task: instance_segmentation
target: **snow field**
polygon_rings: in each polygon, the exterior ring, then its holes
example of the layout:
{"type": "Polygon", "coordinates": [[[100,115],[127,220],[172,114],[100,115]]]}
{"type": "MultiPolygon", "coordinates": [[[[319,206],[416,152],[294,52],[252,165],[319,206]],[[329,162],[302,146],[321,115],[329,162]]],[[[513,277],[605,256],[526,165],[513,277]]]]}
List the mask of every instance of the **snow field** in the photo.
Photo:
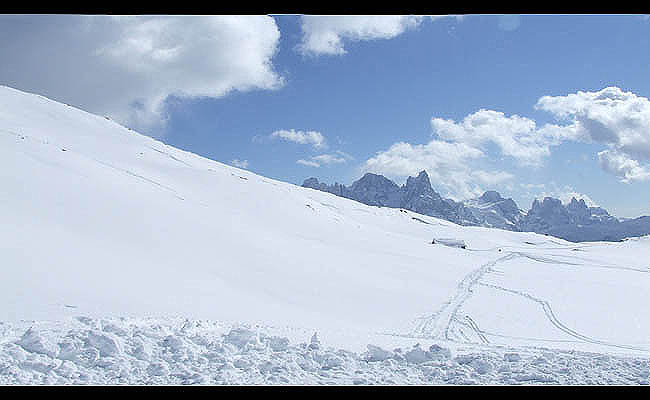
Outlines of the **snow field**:
{"type": "Polygon", "coordinates": [[[617,243],[573,243],[542,235],[460,225],[398,209],[372,207],[330,194],[270,179],[174,148],[124,128],[111,121],[38,96],[0,87],[0,302],[0,383],[173,383],[280,384],[501,383],[646,383],[650,350],[650,236],[617,243]],[[467,250],[430,244],[435,237],[465,241],[467,250]],[[299,330],[268,330],[268,326],[292,326],[299,330]],[[316,330],[321,344],[309,340],[316,330]]]}

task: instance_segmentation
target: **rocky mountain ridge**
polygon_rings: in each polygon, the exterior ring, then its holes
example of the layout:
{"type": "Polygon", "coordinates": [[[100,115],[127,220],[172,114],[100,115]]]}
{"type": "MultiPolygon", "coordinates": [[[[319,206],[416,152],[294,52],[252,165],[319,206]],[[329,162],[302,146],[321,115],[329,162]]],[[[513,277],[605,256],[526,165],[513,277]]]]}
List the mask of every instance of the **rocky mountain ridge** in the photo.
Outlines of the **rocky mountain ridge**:
{"type": "Polygon", "coordinates": [[[327,192],[373,206],[401,208],[447,220],[464,226],[482,226],[517,231],[533,232],[551,235],[574,242],[587,241],[617,241],[625,238],[650,234],[650,215],[632,219],[619,219],[611,215],[604,208],[587,206],[584,200],[574,198],[566,205],[556,198],[546,197],[541,201],[536,199],[527,212],[519,208],[512,198],[504,198],[497,191],[487,191],[478,198],[459,202],[443,197],[432,188],[427,172],[423,170],[415,177],[409,177],[404,185],[400,186],[382,175],[367,173],[348,187],[339,183],[331,185],[320,182],[315,178],[306,179],[302,186],[327,192]]]}

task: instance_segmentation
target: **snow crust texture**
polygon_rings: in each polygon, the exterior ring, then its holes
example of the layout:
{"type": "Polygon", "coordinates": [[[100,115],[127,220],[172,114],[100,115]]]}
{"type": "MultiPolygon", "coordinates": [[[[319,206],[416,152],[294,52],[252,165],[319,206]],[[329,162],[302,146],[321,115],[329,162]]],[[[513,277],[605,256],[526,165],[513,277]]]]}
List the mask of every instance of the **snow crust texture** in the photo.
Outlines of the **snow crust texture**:
{"type": "Polygon", "coordinates": [[[54,325],[35,324],[25,330],[24,324],[0,324],[0,384],[48,384],[52,385],[83,384],[209,384],[319,385],[324,384],[361,385],[413,384],[647,384],[650,371],[650,359],[537,348],[513,349],[494,347],[488,350],[469,347],[453,351],[438,344],[389,349],[369,344],[366,351],[358,353],[328,346],[320,341],[316,332],[309,340],[292,342],[287,338],[266,333],[264,328],[188,319],[97,319],[79,317],[54,325]]]}

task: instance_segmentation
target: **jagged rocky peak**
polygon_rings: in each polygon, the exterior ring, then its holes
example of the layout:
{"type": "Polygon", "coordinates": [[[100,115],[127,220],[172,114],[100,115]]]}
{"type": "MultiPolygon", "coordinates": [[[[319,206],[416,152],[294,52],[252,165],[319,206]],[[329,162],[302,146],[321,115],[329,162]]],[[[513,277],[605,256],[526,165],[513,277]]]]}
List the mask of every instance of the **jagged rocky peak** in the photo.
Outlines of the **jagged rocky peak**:
{"type": "Polygon", "coordinates": [[[384,176],[372,173],[366,173],[363,177],[353,183],[348,189],[348,193],[346,197],[356,200],[369,205],[394,207],[398,207],[400,199],[399,186],[384,176]]]}
{"type": "Polygon", "coordinates": [[[423,170],[416,176],[418,177],[413,177],[409,176],[407,179],[406,185],[409,186],[416,186],[431,187],[429,176],[425,170],[423,170]]]}
{"type": "Polygon", "coordinates": [[[560,209],[565,210],[561,200],[555,198],[549,197],[544,197],[541,203],[538,199],[534,199],[531,209],[529,213],[531,212],[535,213],[540,212],[547,212],[560,209]]]}
{"type": "Polygon", "coordinates": [[[571,200],[566,206],[566,210],[579,220],[585,219],[589,218],[591,214],[590,209],[586,204],[583,198],[578,201],[574,196],[571,200]]]}
{"type": "Polygon", "coordinates": [[[534,199],[532,206],[527,215],[528,219],[528,223],[538,220],[552,225],[569,223],[570,216],[568,211],[559,199],[545,196],[541,203],[538,199],[534,199]]]}
{"type": "Polygon", "coordinates": [[[485,191],[483,195],[479,197],[479,200],[486,203],[492,203],[500,201],[505,200],[500,194],[499,192],[495,191],[485,191]]]}
{"type": "Polygon", "coordinates": [[[406,183],[401,188],[404,197],[403,201],[407,203],[412,201],[416,198],[429,198],[438,200],[442,199],[438,193],[434,191],[431,185],[428,174],[424,169],[415,177],[408,176],[406,183]]]}
{"type": "Polygon", "coordinates": [[[331,185],[327,185],[326,183],[321,183],[316,177],[312,177],[305,180],[302,185],[303,187],[310,188],[334,194],[338,196],[347,197],[348,195],[348,190],[346,186],[338,183],[335,183],[331,185]]]}
{"type": "Polygon", "coordinates": [[[435,191],[432,188],[427,172],[423,170],[415,177],[409,176],[404,186],[403,187],[408,194],[409,195],[417,194],[418,195],[434,195],[434,197],[439,197],[435,191]]]}
{"type": "Polygon", "coordinates": [[[579,208],[583,208],[584,209],[588,208],[585,201],[581,198],[579,201],[574,197],[573,196],[567,207],[575,209],[579,208]]]}
{"type": "Polygon", "coordinates": [[[337,183],[330,185],[320,182],[315,178],[306,179],[302,186],[325,191],[369,205],[397,207],[440,218],[464,225],[475,225],[519,231],[529,231],[554,235],[572,241],[603,240],[618,240],[625,237],[644,235],[650,233],[650,217],[642,217],[621,222],[602,208],[588,206],[584,199],[573,198],[565,205],[558,198],[546,197],[541,200],[535,199],[528,213],[522,212],[512,198],[504,198],[496,191],[487,191],[477,198],[458,203],[450,199],[445,199],[432,188],[427,172],[423,170],[415,177],[409,177],[404,185],[399,186],[384,176],[372,173],[368,173],[348,187],[337,183]]]}
{"type": "Polygon", "coordinates": [[[368,173],[364,174],[360,179],[356,181],[352,184],[351,188],[354,188],[363,186],[380,187],[385,186],[390,187],[397,186],[395,183],[382,175],[380,175],[368,172],[368,173]]]}
{"type": "Polygon", "coordinates": [[[318,189],[320,188],[320,183],[318,179],[314,177],[311,177],[303,181],[302,187],[303,186],[304,187],[318,189]]]}

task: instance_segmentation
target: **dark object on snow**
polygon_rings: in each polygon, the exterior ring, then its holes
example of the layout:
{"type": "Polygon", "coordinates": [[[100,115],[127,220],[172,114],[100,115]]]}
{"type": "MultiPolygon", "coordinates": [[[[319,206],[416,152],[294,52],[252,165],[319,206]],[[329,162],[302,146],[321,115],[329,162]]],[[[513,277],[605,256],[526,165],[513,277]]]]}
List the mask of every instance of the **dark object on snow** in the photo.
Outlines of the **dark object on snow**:
{"type": "Polygon", "coordinates": [[[464,241],[462,240],[450,238],[434,238],[431,244],[441,244],[450,247],[455,247],[459,248],[466,249],[466,245],[464,241]]]}

